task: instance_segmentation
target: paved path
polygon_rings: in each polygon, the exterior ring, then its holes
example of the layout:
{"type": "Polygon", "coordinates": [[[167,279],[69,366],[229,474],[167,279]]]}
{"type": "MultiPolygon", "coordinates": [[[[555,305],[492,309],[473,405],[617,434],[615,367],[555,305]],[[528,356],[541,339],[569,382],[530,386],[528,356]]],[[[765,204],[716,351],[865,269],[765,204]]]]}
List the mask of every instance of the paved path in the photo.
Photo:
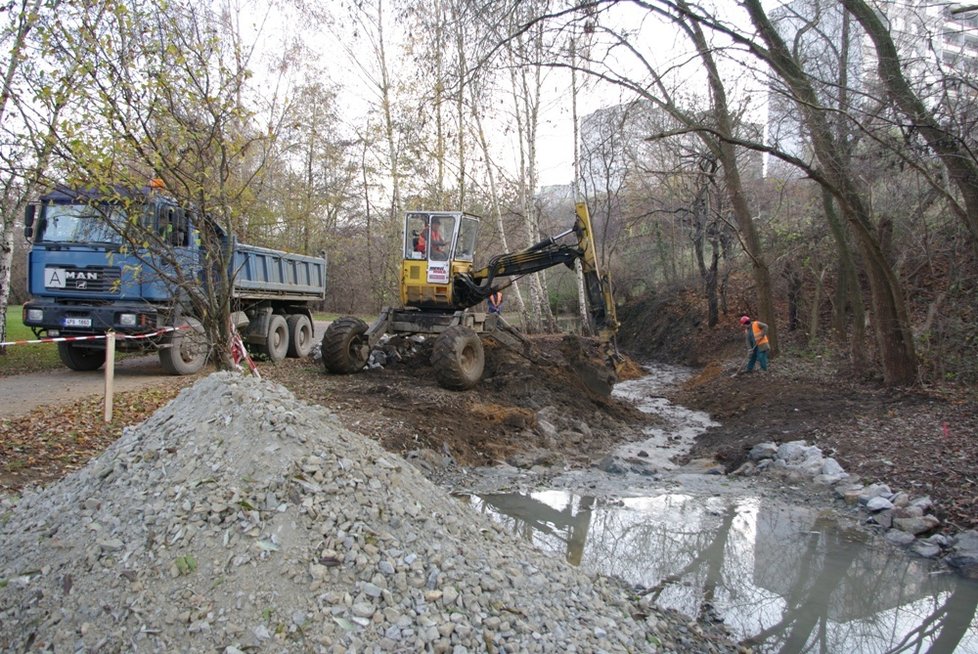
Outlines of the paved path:
{"type": "MultiPolygon", "coordinates": [[[[104,369],[90,372],[73,371],[64,367],[42,372],[0,377],[0,419],[25,415],[35,408],[46,405],[56,405],[68,399],[75,400],[82,397],[104,394],[104,369]]],[[[163,384],[173,380],[173,376],[164,373],[156,354],[151,355],[127,356],[116,361],[114,380],[115,392],[131,391],[163,384]]],[[[316,340],[321,338],[329,322],[316,322],[316,340]]]]}
{"type": "MultiPolygon", "coordinates": [[[[55,405],[67,400],[75,400],[81,397],[104,394],[104,369],[88,372],[73,371],[66,368],[60,368],[55,370],[11,376],[0,377],[0,417],[14,417],[26,414],[34,408],[45,405],[55,405]]],[[[173,377],[164,374],[156,355],[145,355],[116,361],[114,384],[116,392],[135,390],[160,384],[173,377]]]]}

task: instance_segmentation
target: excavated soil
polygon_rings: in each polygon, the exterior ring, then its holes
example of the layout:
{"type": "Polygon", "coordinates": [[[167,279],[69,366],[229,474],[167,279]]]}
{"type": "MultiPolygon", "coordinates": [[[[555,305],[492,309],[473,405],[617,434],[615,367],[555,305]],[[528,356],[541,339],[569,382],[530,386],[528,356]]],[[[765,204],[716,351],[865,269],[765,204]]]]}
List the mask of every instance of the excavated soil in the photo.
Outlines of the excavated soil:
{"type": "MultiPolygon", "coordinates": [[[[302,399],[326,406],[338,415],[347,427],[374,439],[389,450],[405,456],[443,457],[460,466],[491,465],[534,452],[551,463],[560,458],[573,465],[588,465],[604,455],[620,441],[641,437],[641,427],[656,419],[640,412],[631,404],[602,392],[592,381],[612,374],[595,342],[572,336],[532,336],[536,354],[531,360],[488,340],[485,345],[486,367],[483,379],[476,389],[466,392],[447,391],[438,385],[430,361],[430,343],[422,343],[400,361],[351,375],[326,374],[319,360],[287,360],[274,366],[262,366],[262,375],[286,386],[302,399]],[[539,435],[538,423],[542,414],[563,437],[574,440],[573,446],[539,435]]],[[[627,361],[620,376],[637,377],[643,373],[633,361],[627,361]]]]}
{"type": "MultiPolygon", "coordinates": [[[[791,334],[785,336],[786,352],[773,360],[768,373],[736,374],[743,360],[738,329],[689,324],[666,345],[656,337],[658,323],[680,324],[683,319],[659,306],[645,319],[631,315],[623,332],[622,346],[631,356],[623,378],[642,374],[636,361],[664,360],[698,367],[698,372],[681,387],[668,393],[673,402],[709,413],[720,425],[698,438],[688,458],[714,458],[731,472],[744,462],[751,447],[759,442],[804,440],[819,447],[864,483],[882,482],[915,495],[931,495],[947,532],[978,528],[978,406],[974,389],[957,387],[893,389],[851,376],[844,361],[796,354],[791,348],[791,334]],[[643,325],[643,329],[629,335],[628,325],[643,325]]],[[[265,375],[284,384],[303,399],[323,404],[338,414],[347,426],[380,442],[386,448],[408,457],[432,457],[435,467],[448,461],[465,467],[505,462],[583,467],[594,465],[620,442],[641,439],[641,428],[657,418],[639,412],[629,403],[592,391],[584,381],[602,368],[596,343],[577,337],[533,337],[547,361],[529,361],[501,347],[486,346],[486,377],[477,389],[460,393],[438,387],[424,347],[414,357],[357,375],[325,375],[319,362],[303,361],[263,367],[265,375]],[[543,437],[537,423],[541,416],[556,427],[557,437],[543,437]]]]}

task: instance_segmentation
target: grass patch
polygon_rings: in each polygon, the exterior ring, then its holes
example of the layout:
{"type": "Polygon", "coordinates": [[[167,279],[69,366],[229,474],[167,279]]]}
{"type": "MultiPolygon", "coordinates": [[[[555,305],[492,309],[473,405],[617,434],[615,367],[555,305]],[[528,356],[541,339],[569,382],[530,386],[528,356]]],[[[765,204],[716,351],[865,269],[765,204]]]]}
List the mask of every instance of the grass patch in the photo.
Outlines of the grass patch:
{"type": "MultiPolygon", "coordinates": [[[[5,353],[0,354],[0,376],[6,376],[59,368],[63,366],[57,353],[57,345],[53,343],[27,345],[13,345],[5,347],[5,353]]],[[[25,340],[32,340],[36,338],[32,331],[22,323],[22,307],[18,305],[11,305],[7,307],[6,322],[6,341],[25,340]]]]}

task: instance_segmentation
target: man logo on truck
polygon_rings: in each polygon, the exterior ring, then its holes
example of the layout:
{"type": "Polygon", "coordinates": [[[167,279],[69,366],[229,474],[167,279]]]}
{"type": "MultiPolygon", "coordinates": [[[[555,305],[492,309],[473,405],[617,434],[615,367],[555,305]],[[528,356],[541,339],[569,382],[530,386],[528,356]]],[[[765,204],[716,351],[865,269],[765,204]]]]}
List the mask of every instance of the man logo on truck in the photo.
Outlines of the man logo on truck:
{"type": "Polygon", "coordinates": [[[45,268],[45,286],[49,288],[68,288],[70,282],[74,282],[73,286],[76,288],[87,288],[87,281],[96,281],[100,278],[98,272],[88,271],[77,271],[67,270],[63,268],[50,268],[45,268]]]}

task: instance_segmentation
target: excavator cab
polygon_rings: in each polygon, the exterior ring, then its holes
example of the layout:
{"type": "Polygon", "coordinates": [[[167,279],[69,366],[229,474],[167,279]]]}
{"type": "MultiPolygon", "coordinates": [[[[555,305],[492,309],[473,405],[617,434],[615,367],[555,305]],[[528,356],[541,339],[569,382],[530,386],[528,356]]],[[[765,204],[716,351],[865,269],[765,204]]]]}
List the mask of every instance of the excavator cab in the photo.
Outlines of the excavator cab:
{"type": "Polygon", "coordinates": [[[403,306],[423,309],[456,311],[452,282],[459,273],[471,273],[479,224],[479,217],[461,212],[449,212],[413,211],[406,214],[404,226],[404,256],[401,268],[400,298],[403,306]]]}

